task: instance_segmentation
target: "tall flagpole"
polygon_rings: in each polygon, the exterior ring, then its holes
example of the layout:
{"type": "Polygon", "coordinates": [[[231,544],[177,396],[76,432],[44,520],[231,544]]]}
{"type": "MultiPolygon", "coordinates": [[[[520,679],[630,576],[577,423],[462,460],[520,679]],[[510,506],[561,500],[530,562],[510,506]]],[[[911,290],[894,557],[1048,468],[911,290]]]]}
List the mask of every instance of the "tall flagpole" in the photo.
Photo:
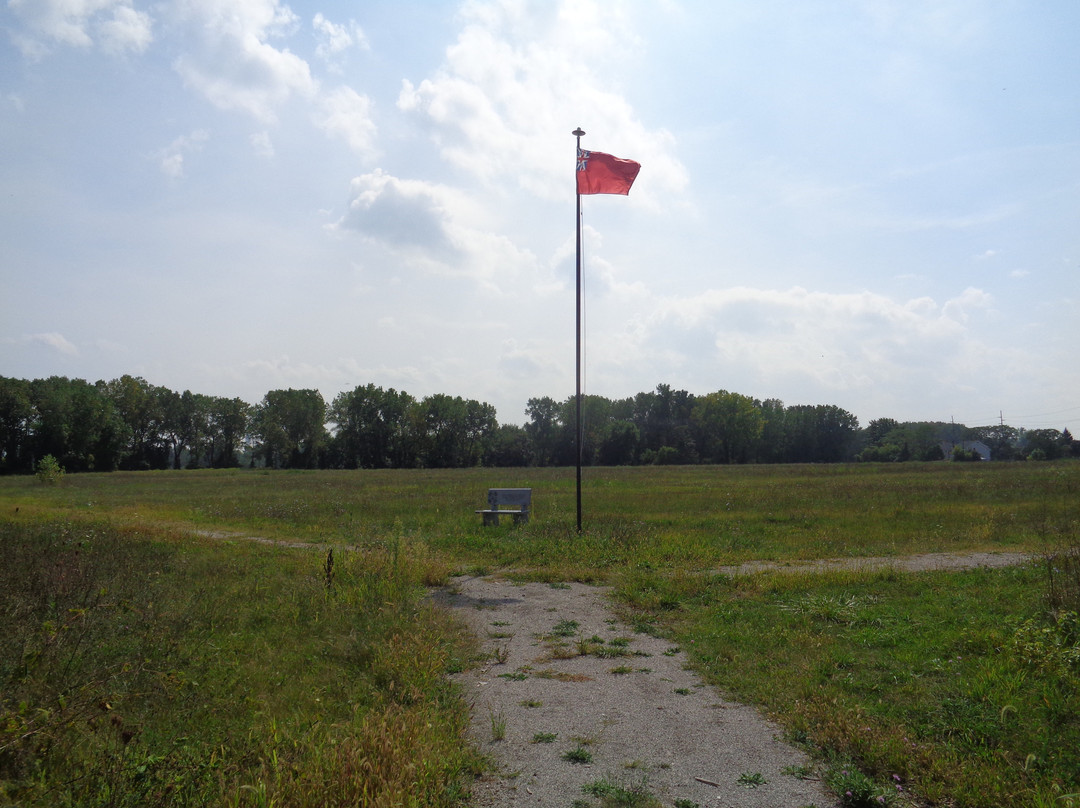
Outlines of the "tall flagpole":
{"type": "Polygon", "coordinates": [[[580,141],[585,132],[579,127],[572,133],[577,139],[577,149],[575,153],[576,233],[576,445],[576,490],[577,512],[577,531],[582,532],[582,468],[583,444],[582,405],[581,379],[582,375],[582,240],[581,225],[581,195],[577,188],[577,168],[580,157],[580,141]]]}

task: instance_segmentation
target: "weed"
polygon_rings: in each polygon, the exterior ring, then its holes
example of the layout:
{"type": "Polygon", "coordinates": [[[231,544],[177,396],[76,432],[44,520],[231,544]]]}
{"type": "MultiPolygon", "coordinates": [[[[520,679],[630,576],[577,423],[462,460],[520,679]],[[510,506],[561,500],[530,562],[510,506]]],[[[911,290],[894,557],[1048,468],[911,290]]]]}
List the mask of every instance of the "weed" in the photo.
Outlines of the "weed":
{"type": "Polygon", "coordinates": [[[743,772],[737,779],[737,783],[745,788],[752,789],[768,783],[760,772],[743,772]]]}
{"type": "Polygon", "coordinates": [[[610,673],[616,675],[624,675],[629,674],[633,672],[633,668],[630,666],[622,665],[610,669],[610,673]]]}
{"type": "Polygon", "coordinates": [[[592,753],[584,746],[580,744],[579,745],[563,753],[560,757],[566,761],[575,764],[587,764],[592,763],[593,759],[592,753]]]}
{"type": "Polygon", "coordinates": [[[525,670],[520,669],[513,672],[498,674],[498,678],[503,678],[509,681],[526,681],[529,677],[529,672],[525,670]]]}
{"type": "Polygon", "coordinates": [[[550,636],[567,638],[575,635],[579,626],[578,621],[565,619],[558,622],[553,628],[550,636]]]}
{"type": "Polygon", "coordinates": [[[844,766],[834,768],[827,772],[825,778],[826,784],[838,795],[842,808],[878,808],[887,801],[886,792],[878,788],[872,780],[853,766],[844,766]]]}
{"type": "Polygon", "coordinates": [[[1044,567],[1046,571],[1047,605],[1051,613],[1062,611],[1080,612],[1080,542],[1076,534],[1076,523],[1074,522],[1071,529],[1074,546],[1052,553],[1045,554],[1044,567]]]}
{"type": "Polygon", "coordinates": [[[526,699],[519,702],[520,705],[527,708],[538,708],[543,706],[543,702],[541,700],[531,699],[526,699]]]}
{"type": "Polygon", "coordinates": [[[599,646],[593,648],[592,653],[599,658],[610,659],[624,657],[629,655],[625,647],[617,646],[599,646]]]}
{"type": "Polygon", "coordinates": [[[837,596],[815,593],[803,597],[793,603],[781,605],[781,609],[807,615],[813,619],[828,622],[847,624],[853,622],[857,617],[862,606],[867,602],[873,602],[873,598],[864,598],[843,594],[837,596]]]}
{"type": "Polygon", "coordinates": [[[561,681],[564,682],[580,682],[591,681],[593,678],[585,674],[551,669],[542,669],[537,671],[533,674],[536,678],[561,681]]]}
{"type": "Polygon", "coordinates": [[[494,711],[490,713],[491,731],[491,738],[493,742],[498,742],[504,740],[506,736],[507,725],[507,721],[504,715],[501,711],[496,712],[494,711]]]}
{"type": "Polygon", "coordinates": [[[681,687],[672,689],[674,694],[681,695],[691,695],[692,691],[690,688],[681,687]]]}
{"type": "Polygon", "coordinates": [[[586,794],[599,799],[601,808],[661,808],[661,804],[647,789],[647,779],[643,778],[637,782],[626,784],[616,783],[606,778],[582,785],[582,791],[586,794]]]}
{"type": "Polygon", "coordinates": [[[590,640],[583,637],[578,637],[575,643],[576,656],[586,656],[597,651],[598,646],[590,640]]]}
{"type": "Polygon", "coordinates": [[[553,644],[549,646],[548,659],[571,659],[588,653],[587,645],[584,651],[579,640],[572,648],[569,644],[562,642],[553,644]]]}
{"type": "Polygon", "coordinates": [[[324,561],[323,566],[323,572],[325,584],[325,587],[328,591],[332,589],[334,578],[334,566],[333,549],[330,548],[324,561]]]}
{"type": "Polygon", "coordinates": [[[543,732],[536,732],[532,738],[531,743],[536,744],[542,744],[553,743],[557,737],[557,733],[543,732]]]}
{"type": "Polygon", "coordinates": [[[674,801],[674,808],[701,808],[700,804],[685,798],[679,798],[674,801]]]}

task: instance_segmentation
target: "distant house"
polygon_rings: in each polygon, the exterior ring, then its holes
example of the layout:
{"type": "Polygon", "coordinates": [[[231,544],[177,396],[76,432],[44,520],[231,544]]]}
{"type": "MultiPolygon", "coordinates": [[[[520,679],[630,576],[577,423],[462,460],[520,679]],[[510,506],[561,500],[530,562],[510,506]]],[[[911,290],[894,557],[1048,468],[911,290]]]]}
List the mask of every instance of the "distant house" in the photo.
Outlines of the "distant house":
{"type": "Polygon", "coordinates": [[[983,461],[989,461],[991,458],[991,450],[986,444],[980,441],[967,441],[955,442],[944,440],[939,444],[946,460],[951,459],[955,448],[960,448],[968,452],[973,451],[977,452],[983,461]]]}

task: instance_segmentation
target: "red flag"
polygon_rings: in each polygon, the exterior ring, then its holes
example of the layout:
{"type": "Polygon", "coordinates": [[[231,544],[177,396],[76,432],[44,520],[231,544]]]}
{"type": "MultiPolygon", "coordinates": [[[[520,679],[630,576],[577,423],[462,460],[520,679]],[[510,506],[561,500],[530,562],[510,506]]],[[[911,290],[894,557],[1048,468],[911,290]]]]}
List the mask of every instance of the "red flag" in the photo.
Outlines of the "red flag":
{"type": "Polygon", "coordinates": [[[640,164],[634,161],[615,157],[604,153],[579,149],[577,164],[577,194],[616,194],[627,195],[640,169],[640,164]]]}

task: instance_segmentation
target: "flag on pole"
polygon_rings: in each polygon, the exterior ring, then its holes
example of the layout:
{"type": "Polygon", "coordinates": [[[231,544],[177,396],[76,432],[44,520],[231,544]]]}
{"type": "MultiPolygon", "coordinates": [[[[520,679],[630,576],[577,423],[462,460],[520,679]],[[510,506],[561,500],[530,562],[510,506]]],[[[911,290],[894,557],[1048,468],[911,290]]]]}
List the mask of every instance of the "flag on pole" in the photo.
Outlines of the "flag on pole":
{"type": "Polygon", "coordinates": [[[641,167],[639,163],[600,152],[579,149],[577,163],[577,194],[616,194],[627,195],[641,167]]]}

